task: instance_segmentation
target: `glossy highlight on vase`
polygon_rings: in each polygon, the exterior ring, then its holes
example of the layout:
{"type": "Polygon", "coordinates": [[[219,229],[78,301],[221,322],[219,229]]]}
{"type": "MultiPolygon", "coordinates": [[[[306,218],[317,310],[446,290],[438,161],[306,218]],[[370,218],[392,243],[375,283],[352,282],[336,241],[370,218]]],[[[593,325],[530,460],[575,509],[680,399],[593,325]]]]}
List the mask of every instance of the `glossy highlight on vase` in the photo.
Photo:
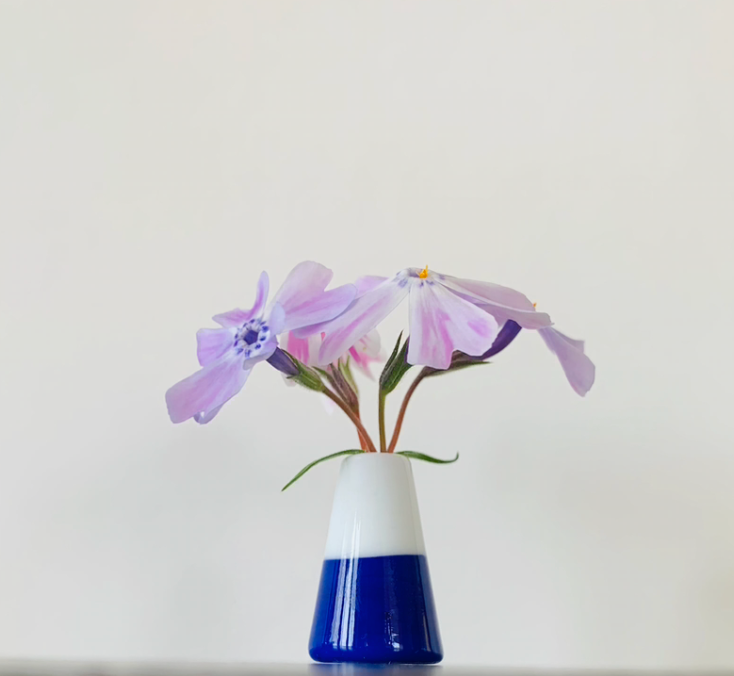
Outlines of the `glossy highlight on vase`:
{"type": "Polygon", "coordinates": [[[312,659],[321,662],[350,662],[431,664],[439,662],[443,656],[427,561],[425,555],[397,555],[368,557],[349,559],[325,559],[323,566],[309,650],[312,659]]]}

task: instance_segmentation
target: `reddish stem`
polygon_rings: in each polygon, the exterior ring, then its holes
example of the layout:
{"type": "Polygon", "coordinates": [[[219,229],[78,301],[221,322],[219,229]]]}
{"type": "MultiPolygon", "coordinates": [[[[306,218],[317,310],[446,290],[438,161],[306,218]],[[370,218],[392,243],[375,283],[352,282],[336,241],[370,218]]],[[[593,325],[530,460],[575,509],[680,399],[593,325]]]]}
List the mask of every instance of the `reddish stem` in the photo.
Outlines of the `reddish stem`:
{"type": "Polygon", "coordinates": [[[376,452],[376,449],[368,433],[364,427],[359,417],[335,394],[327,388],[324,388],[323,393],[335,403],[350,419],[357,428],[358,434],[363,437],[367,447],[367,452],[376,452]]]}
{"type": "Polygon", "coordinates": [[[427,373],[424,368],[419,374],[412,383],[408,389],[403,400],[396,422],[390,444],[387,450],[388,453],[393,453],[396,447],[408,405],[416,389],[427,373]]]}

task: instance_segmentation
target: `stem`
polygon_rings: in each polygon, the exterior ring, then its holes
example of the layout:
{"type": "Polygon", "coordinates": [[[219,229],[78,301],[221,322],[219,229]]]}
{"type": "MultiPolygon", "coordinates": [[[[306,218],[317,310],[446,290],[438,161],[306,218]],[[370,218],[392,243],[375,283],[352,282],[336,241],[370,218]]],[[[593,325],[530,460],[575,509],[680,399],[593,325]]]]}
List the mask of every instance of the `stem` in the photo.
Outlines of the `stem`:
{"type": "MultiPolygon", "coordinates": [[[[357,430],[360,444],[360,448],[365,451],[369,450],[368,449],[367,441],[363,435],[359,430],[357,430]]],[[[354,411],[356,418],[361,421],[361,417],[360,412],[358,407],[354,411]]]]}
{"type": "Polygon", "coordinates": [[[376,449],[368,433],[364,427],[361,421],[337,395],[327,388],[324,388],[323,393],[335,403],[350,419],[357,428],[359,434],[364,437],[365,440],[368,447],[367,452],[376,452],[376,449]]]}
{"type": "Polygon", "coordinates": [[[406,393],[401,406],[396,422],[395,427],[390,444],[387,451],[389,453],[394,453],[401,430],[407,407],[415,391],[420,383],[429,373],[424,368],[411,384],[406,393]]]}
{"type": "Polygon", "coordinates": [[[387,448],[386,440],[385,419],[385,412],[386,394],[381,390],[379,394],[378,405],[378,419],[379,425],[380,447],[380,452],[386,452],[387,448]]]}

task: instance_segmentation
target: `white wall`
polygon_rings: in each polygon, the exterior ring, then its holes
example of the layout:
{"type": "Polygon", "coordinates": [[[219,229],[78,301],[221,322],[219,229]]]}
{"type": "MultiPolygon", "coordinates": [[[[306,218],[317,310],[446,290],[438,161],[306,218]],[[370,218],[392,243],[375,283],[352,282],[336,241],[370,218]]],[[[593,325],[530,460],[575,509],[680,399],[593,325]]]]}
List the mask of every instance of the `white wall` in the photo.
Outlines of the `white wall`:
{"type": "MultiPolygon", "coordinates": [[[[325,414],[315,394],[286,388],[274,370],[259,367],[244,391],[209,427],[169,424],[162,395],[169,385],[195,370],[194,332],[218,312],[249,303],[261,268],[277,283],[294,263],[311,257],[333,267],[339,281],[428,263],[435,270],[508,284],[527,292],[568,334],[584,338],[597,365],[597,384],[586,399],[577,398],[537,336],[525,334],[491,367],[424,385],[408,415],[403,447],[463,458],[453,467],[414,467],[448,661],[505,665],[600,666],[734,666],[734,428],[732,416],[734,253],[734,3],[213,2],[5,2],[0,5],[0,406],[0,656],[304,661],[337,465],[323,466],[283,495],[278,489],[306,461],[355,443],[347,420],[325,414]]],[[[382,327],[390,344],[406,317],[398,313],[382,327]]]]}

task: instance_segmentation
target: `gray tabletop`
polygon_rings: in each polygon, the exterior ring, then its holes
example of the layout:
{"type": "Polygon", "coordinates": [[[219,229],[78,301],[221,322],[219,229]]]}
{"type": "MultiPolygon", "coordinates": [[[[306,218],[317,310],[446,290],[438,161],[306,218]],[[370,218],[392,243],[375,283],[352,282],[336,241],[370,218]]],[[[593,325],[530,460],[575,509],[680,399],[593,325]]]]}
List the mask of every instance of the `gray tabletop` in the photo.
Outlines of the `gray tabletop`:
{"type": "Polygon", "coordinates": [[[477,676],[484,674],[491,676],[622,676],[626,674],[630,676],[702,676],[706,674],[734,674],[734,670],[717,672],[696,670],[669,672],[622,670],[539,670],[493,667],[440,665],[425,666],[415,665],[368,665],[362,666],[342,664],[329,665],[319,664],[209,664],[189,663],[185,664],[94,662],[7,660],[0,660],[0,676],[260,676],[376,676],[391,676],[395,674],[406,674],[412,676],[477,676]]]}

